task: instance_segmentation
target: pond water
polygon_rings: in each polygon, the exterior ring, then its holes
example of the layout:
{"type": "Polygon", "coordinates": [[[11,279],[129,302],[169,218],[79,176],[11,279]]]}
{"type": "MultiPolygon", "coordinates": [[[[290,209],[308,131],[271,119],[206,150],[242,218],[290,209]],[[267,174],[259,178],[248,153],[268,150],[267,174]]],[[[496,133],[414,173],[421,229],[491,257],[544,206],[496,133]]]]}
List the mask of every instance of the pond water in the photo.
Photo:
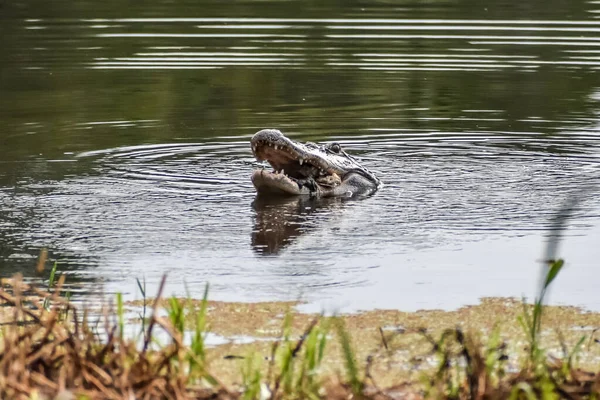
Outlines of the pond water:
{"type": "Polygon", "coordinates": [[[481,296],[534,296],[544,247],[554,217],[567,200],[576,196],[581,200],[568,225],[559,255],[568,260],[550,300],[599,310],[600,204],[598,200],[600,125],[600,4],[596,1],[441,1],[400,3],[382,1],[269,2],[157,1],[150,5],[118,1],[64,1],[0,3],[0,272],[4,277],[19,272],[36,281],[36,257],[45,246],[79,299],[99,293],[124,292],[127,298],[140,298],[136,279],[145,280],[151,294],[164,274],[168,274],[167,294],[200,296],[209,281],[211,299],[242,301],[304,299],[310,309],[449,308],[476,303],[481,296]],[[383,189],[367,199],[313,199],[257,200],[249,177],[256,166],[248,140],[258,129],[276,127],[297,141],[337,141],[384,181],[383,189]]]}

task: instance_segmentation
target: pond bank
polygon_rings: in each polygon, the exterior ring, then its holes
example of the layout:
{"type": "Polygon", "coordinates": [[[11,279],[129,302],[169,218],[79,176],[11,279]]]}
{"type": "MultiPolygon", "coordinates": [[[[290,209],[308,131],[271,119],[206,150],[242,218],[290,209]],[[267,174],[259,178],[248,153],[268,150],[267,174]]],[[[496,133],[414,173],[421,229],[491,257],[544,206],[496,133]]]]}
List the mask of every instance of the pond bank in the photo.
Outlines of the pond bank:
{"type": "MultiPolygon", "coordinates": [[[[446,330],[458,328],[463,331],[475,335],[485,343],[496,328],[499,332],[501,340],[506,343],[507,367],[513,370],[518,370],[527,354],[527,338],[517,319],[523,312],[523,301],[513,298],[483,298],[479,304],[460,308],[454,311],[424,310],[413,312],[404,312],[396,310],[380,310],[340,315],[351,338],[357,362],[364,366],[371,359],[371,375],[383,387],[396,385],[400,382],[411,382],[417,384],[423,374],[434,370],[438,363],[435,352],[429,338],[438,337],[446,330]]],[[[251,354],[258,354],[267,361],[271,356],[273,344],[282,339],[286,315],[291,315],[291,338],[297,341],[318,315],[295,312],[298,302],[274,302],[240,303],[209,301],[207,312],[207,328],[212,334],[213,341],[207,340],[207,352],[212,371],[228,384],[239,384],[241,361],[251,354]]],[[[559,358],[563,357],[563,348],[572,349],[583,335],[587,338],[578,357],[579,365],[587,369],[597,370],[600,363],[600,334],[595,335],[600,326],[600,313],[586,311],[576,307],[562,306],[545,306],[541,343],[551,356],[559,358]]],[[[344,359],[336,340],[330,340],[321,370],[324,375],[344,376],[344,359]]],[[[126,303],[139,313],[142,301],[126,303]]],[[[192,300],[196,309],[200,301],[192,300]]],[[[163,305],[168,308],[168,300],[163,300],[163,305]]]]}
{"type": "Polygon", "coordinates": [[[49,291],[40,290],[17,279],[3,280],[0,292],[2,345],[0,351],[0,397],[10,399],[132,399],[237,399],[348,398],[379,399],[462,398],[505,398],[514,393],[542,397],[546,394],[572,393],[574,398],[588,398],[599,393],[597,370],[600,348],[595,335],[600,323],[600,315],[570,307],[543,307],[543,321],[536,340],[530,340],[518,321],[530,324],[527,314],[532,309],[515,299],[499,298],[483,299],[480,304],[451,312],[434,310],[413,312],[382,310],[338,316],[299,313],[294,311],[298,303],[228,303],[189,299],[161,298],[162,286],[157,300],[124,303],[118,294],[115,305],[99,311],[77,309],[60,291],[65,279],[62,275],[49,291]]]}

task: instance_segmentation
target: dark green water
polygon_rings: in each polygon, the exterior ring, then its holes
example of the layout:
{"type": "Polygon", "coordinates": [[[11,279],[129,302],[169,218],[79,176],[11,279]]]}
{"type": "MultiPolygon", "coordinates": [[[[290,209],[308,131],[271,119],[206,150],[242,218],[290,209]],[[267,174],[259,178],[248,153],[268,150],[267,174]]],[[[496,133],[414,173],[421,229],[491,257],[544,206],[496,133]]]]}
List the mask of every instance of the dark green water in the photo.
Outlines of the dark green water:
{"type": "MultiPolygon", "coordinates": [[[[393,307],[405,308],[454,307],[491,295],[519,296],[533,293],[550,218],[571,194],[598,184],[600,105],[600,3],[593,1],[487,1],[370,2],[158,1],[151,4],[123,1],[0,2],[0,271],[5,277],[18,271],[35,280],[34,267],[39,248],[47,247],[76,292],[89,293],[122,291],[135,298],[136,278],[145,277],[151,288],[168,272],[170,292],[200,294],[206,281],[211,282],[213,299],[240,300],[305,298],[318,307],[327,304],[352,308],[393,307]],[[363,200],[256,202],[249,176],[255,166],[248,140],[255,131],[268,127],[278,128],[298,140],[337,141],[379,176],[386,186],[374,196],[363,200]]],[[[560,278],[554,301],[600,309],[597,288],[600,229],[597,192],[589,192],[570,225],[563,248],[570,267],[560,278]]]]}

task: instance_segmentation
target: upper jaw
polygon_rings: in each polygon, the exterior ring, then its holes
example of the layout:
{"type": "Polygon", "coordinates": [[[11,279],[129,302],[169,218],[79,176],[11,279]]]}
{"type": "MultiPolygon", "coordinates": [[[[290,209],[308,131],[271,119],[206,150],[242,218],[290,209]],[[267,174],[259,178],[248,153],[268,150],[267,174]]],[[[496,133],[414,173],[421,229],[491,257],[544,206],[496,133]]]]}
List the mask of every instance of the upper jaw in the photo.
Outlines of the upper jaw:
{"type": "Polygon", "coordinates": [[[312,147],[296,142],[284,136],[280,131],[273,129],[265,129],[256,133],[251,140],[251,145],[253,153],[258,161],[267,160],[276,171],[283,171],[290,176],[299,179],[330,174],[336,174],[342,177],[347,171],[337,167],[332,163],[326,160],[325,157],[336,157],[336,155],[327,153],[316,145],[312,144],[312,147]]]}

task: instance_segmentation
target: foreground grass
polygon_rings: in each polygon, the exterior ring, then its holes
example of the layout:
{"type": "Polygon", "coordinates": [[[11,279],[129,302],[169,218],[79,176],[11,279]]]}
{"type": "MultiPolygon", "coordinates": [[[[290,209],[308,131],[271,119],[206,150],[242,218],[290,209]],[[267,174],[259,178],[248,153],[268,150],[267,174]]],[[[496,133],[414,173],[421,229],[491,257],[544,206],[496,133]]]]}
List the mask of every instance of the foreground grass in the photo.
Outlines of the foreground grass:
{"type": "MultiPolygon", "coordinates": [[[[400,398],[513,399],[597,398],[600,394],[600,377],[593,368],[598,355],[593,331],[585,336],[568,329],[576,325],[594,326],[600,323],[570,309],[549,308],[542,306],[543,297],[530,307],[506,300],[486,300],[483,315],[497,315],[496,324],[488,317],[484,324],[469,325],[481,315],[467,307],[451,320],[448,313],[433,311],[399,317],[391,311],[377,314],[391,317],[380,319],[370,316],[331,317],[295,315],[289,311],[291,304],[273,306],[270,315],[259,305],[226,305],[208,302],[206,293],[202,300],[162,298],[160,290],[155,300],[144,299],[140,304],[139,336],[124,333],[131,324],[124,315],[125,304],[117,296],[116,309],[91,319],[70,303],[60,290],[65,278],[52,279],[48,290],[35,288],[15,278],[1,282],[0,299],[4,307],[0,355],[0,398],[5,399],[170,399],[311,399],[334,398],[393,399],[400,398]],[[245,332],[237,325],[249,324],[249,315],[271,340],[208,351],[206,342],[209,329],[231,334],[245,332]],[[566,332],[544,332],[541,317],[550,325],[563,320],[566,332]],[[587,359],[587,370],[577,369],[576,361],[588,353],[596,355],[587,359]],[[229,362],[229,375],[225,376],[220,366],[229,362]],[[506,341],[506,331],[518,340],[506,341]]],[[[561,269],[550,265],[549,270],[555,277],[561,269]]]]}

